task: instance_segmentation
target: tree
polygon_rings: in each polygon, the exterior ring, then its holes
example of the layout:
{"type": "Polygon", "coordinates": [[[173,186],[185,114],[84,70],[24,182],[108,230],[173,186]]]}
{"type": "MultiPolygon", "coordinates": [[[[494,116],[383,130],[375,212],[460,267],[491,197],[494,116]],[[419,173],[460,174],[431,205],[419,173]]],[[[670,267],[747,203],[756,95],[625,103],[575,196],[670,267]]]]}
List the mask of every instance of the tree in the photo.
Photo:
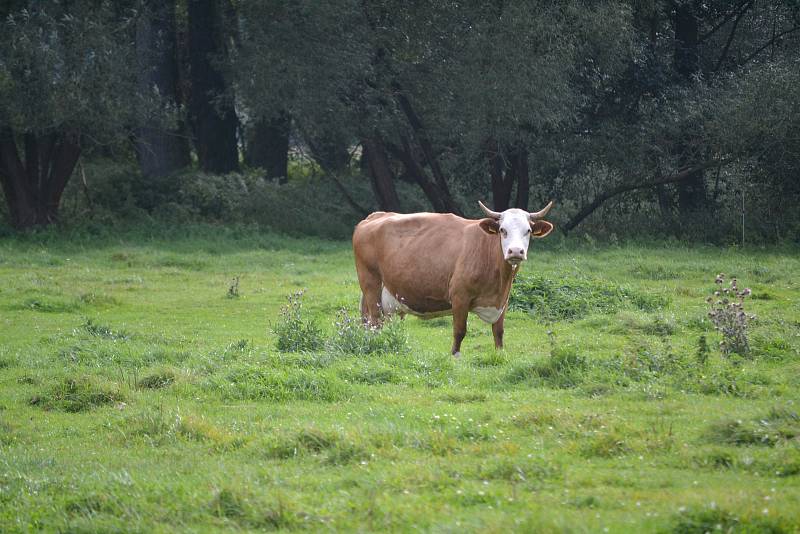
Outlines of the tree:
{"type": "Polygon", "coordinates": [[[118,136],[124,124],[135,124],[137,111],[147,106],[137,98],[135,74],[128,67],[133,61],[132,49],[127,45],[133,38],[133,24],[129,19],[121,18],[108,2],[88,2],[67,8],[62,4],[32,4],[30,8],[9,12],[2,22],[3,30],[0,34],[0,177],[12,225],[24,229],[57,221],[61,197],[86,143],[118,136]]]}
{"type": "Polygon", "coordinates": [[[264,169],[266,179],[278,179],[280,183],[286,183],[288,179],[288,155],[291,119],[285,113],[271,119],[259,118],[249,129],[249,134],[245,152],[245,163],[250,166],[264,169]]]}
{"type": "Polygon", "coordinates": [[[140,89],[143,94],[152,93],[158,96],[162,105],[154,116],[144,118],[145,125],[137,130],[136,139],[137,155],[142,174],[149,177],[163,177],[189,165],[190,159],[188,139],[180,116],[181,99],[178,89],[179,79],[178,68],[175,1],[145,0],[137,20],[136,31],[136,49],[139,62],[137,71],[140,89]],[[167,126],[168,118],[172,119],[172,127],[167,126]]]}
{"type": "Polygon", "coordinates": [[[188,43],[191,87],[189,106],[189,115],[199,162],[203,170],[214,173],[225,173],[238,170],[239,164],[237,137],[238,122],[229,88],[220,66],[225,59],[228,50],[223,5],[227,0],[188,0],[188,43]]]}

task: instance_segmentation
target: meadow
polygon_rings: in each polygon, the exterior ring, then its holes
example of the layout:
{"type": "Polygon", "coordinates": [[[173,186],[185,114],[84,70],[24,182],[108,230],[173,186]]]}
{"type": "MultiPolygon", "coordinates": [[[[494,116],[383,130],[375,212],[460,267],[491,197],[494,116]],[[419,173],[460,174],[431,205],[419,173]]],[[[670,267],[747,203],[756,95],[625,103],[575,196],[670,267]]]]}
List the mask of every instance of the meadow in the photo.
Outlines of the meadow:
{"type": "Polygon", "coordinates": [[[0,531],[132,532],[301,530],[479,532],[796,532],[800,530],[800,259],[797,248],[721,248],[682,244],[599,244],[555,238],[534,243],[517,285],[506,323],[506,350],[494,350],[490,328],[472,315],[460,360],[450,357],[451,319],[396,321],[381,334],[365,334],[357,325],[358,289],[349,242],[283,237],[249,227],[185,226],[98,233],[46,233],[0,238],[0,531]],[[720,272],[753,290],[744,307],[756,316],[749,328],[750,352],[723,355],[705,303],[720,272]]]}

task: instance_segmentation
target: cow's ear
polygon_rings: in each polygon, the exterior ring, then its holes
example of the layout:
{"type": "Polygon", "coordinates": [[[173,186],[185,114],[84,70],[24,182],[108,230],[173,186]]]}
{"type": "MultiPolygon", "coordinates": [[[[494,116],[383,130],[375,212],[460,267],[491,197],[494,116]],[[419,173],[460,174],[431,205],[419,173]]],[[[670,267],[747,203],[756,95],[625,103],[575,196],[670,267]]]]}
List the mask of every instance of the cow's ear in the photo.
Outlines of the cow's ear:
{"type": "Polygon", "coordinates": [[[483,231],[489,234],[494,234],[498,233],[499,229],[499,223],[496,219],[490,218],[485,218],[480,221],[479,225],[483,231]]]}
{"type": "Polygon", "coordinates": [[[532,237],[537,238],[541,238],[545,237],[550,234],[554,227],[552,223],[542,220],[538,220],[530,223],[531,233],[532,237]]]}

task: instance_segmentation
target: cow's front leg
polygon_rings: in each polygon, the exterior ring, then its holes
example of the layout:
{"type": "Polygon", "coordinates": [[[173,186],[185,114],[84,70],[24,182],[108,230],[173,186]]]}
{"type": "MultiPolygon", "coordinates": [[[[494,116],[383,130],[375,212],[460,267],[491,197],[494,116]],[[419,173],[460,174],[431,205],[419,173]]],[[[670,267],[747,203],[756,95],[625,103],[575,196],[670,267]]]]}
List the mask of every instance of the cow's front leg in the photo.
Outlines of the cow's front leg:
{"type": "Polygon", "coordinates": [[[468,305],[456,306],[454,302],[453,311],[453,344],[451,354],[456,357],[459,357],[461,344],[466,334],[467,327],[468,305]]]}
{"type": "Polygon", "coordinates": [[[497,321],[492,324],[492,330],[496,349],[502,349],[503,347],[504,325],[505,309],[497,321]]]}

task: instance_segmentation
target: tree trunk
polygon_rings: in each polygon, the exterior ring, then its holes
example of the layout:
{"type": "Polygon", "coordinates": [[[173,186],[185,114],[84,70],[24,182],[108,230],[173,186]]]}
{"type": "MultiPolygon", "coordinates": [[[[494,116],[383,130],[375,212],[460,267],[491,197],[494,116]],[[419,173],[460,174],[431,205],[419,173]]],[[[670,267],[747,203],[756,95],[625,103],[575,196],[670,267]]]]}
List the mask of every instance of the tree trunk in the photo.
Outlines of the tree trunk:
{"type": "MultiPolygon", "coordinates": [[[[176,34],[175,5],[173,1],[147,0],[145,11],[138,21],[136,35],[136,48],[140,65],[138,71],[140,91],[146,95],[158,93],[164,106],[168,108],[178,109],[181,105],[178,89],[179,78],[178,73],[176,34]]],[[[167,129],[156,119],[148,120],[146,125],[138,130],[136,138],[136,152],[142,173],[149,177],[162,177],[188,166],[190,162],[189,146],[184,125],[180,119],[175,129],[167,129]]]]}
{"type": "Polygon", "coordinates": [[[290,126],[290,119],[286,114],[272,119],[260,119],[255,122],[250,133],[245,153],[245,161],[250,166],[264,169],[266,179],[278,179],[280,183],[286,183],[288,179],[288,157],[290,126]]]}
{"type": "Polygon", "coordinates": [[[379,138],[367,138],[362,141],[363,151],[362,157],[366,158],[370,173],[373,190],[377,201],[381,210],[386,211],[400,211],[399,199],[395,188],[394,177],[389,163],[389,159],[383,141],[379,138]]]}
{"type": "Polygon", "coordinates": [[[340,174],[346,171],[351,159],[351,155],[348,149],[349,144],[348,140],[338,133],[334,131],[323,131],[311,133],[307,131],[302,131],[303,138],[308,145],[313,158],[327,174],[340,174]]]}
{"type": "Polygon", "coordinates": [[[20,230],[56,222],[62,194],[77,163],[81,151],[78,134],[75,130],[39,136],[32,133],[25,134],[24,139],[25,162],[21,160],[14,134],[11,129],[5,128],[0,131],[0,179],[11,218],[11,224],[20,230]]]}
{"type": "Polygon", "coordinates": [[[422,190],[430,202],[435,212],[446,213],[450,212],[444,193],[440,189],[427,175],[415,156],[409,140],[405,135],[402,139],[403,146],[401,148],[390,144],[386,146],[394,156],[401,161],[405,169],[406,173],[422,190]]]}
{"type": "Polygon", "coordinates": [[[530,182],[528,159],[528,154],[525,148],[519,147],[511,154],[510,162],[512,175],[516,177],[517,187],[515,207],[528,211],[530,182]]]}
{"type": "MultiPolygon", "coordinates": [[[[673,20],[675,34],[674,51],[674,65],[677,73],[688,83],[699,71],[699,28],[696,1],[686,1],[676,5],[673,20]]],[[[686,214],[706,208],[708,203],[703,171],[699,170],[678,184],[678,203],[681,213],[686,214]]],[[[692,158],[687,145],[683,142],[678,148],[681,165],[688,165],[692,158]]],[[[689,138],[699,136],[699,132],[686,132],[689,138]]]]}
{"type": "Polygon", "coordinates": [[[238,170],[238,150],[236,134],[238,122],[230,95],[226,93],[228,88],[225,79],[215,63],[223,57],[226,49],[220,0],[189,0],[188,5],[189,35],[189,53],[191,92],[189,106],[189,111],[199,163],[203,170],[214,173],[226,173],[238,170]]]}
{"type": "Polygon", "coordinates": [[[455,202],[451,194],[445,177],[437,160],[433,149],[433,145],[425,130],[425,128],[420,118],[417,114],[408,97],[403,93],[399,83],[395,82],[394,86],[396,93],[396,97],[401,109],[406,117],[423,154],[433,175],[436,186],[441,191],[442,199],[447,205],[447,212],[455,213],[460,215],[461,211],[455,202]]]}
{"type": "Polygon", "coordinates": [[[511,207],[511,191],[514,186],[514,175],[508,171],[508,164],[504,158],[497,141],[490,139],[487,143],[487,150],[486,154],[489,161],[489,173],[492,183],[492,208],[496,211],[504,211],[511,207]]]}

